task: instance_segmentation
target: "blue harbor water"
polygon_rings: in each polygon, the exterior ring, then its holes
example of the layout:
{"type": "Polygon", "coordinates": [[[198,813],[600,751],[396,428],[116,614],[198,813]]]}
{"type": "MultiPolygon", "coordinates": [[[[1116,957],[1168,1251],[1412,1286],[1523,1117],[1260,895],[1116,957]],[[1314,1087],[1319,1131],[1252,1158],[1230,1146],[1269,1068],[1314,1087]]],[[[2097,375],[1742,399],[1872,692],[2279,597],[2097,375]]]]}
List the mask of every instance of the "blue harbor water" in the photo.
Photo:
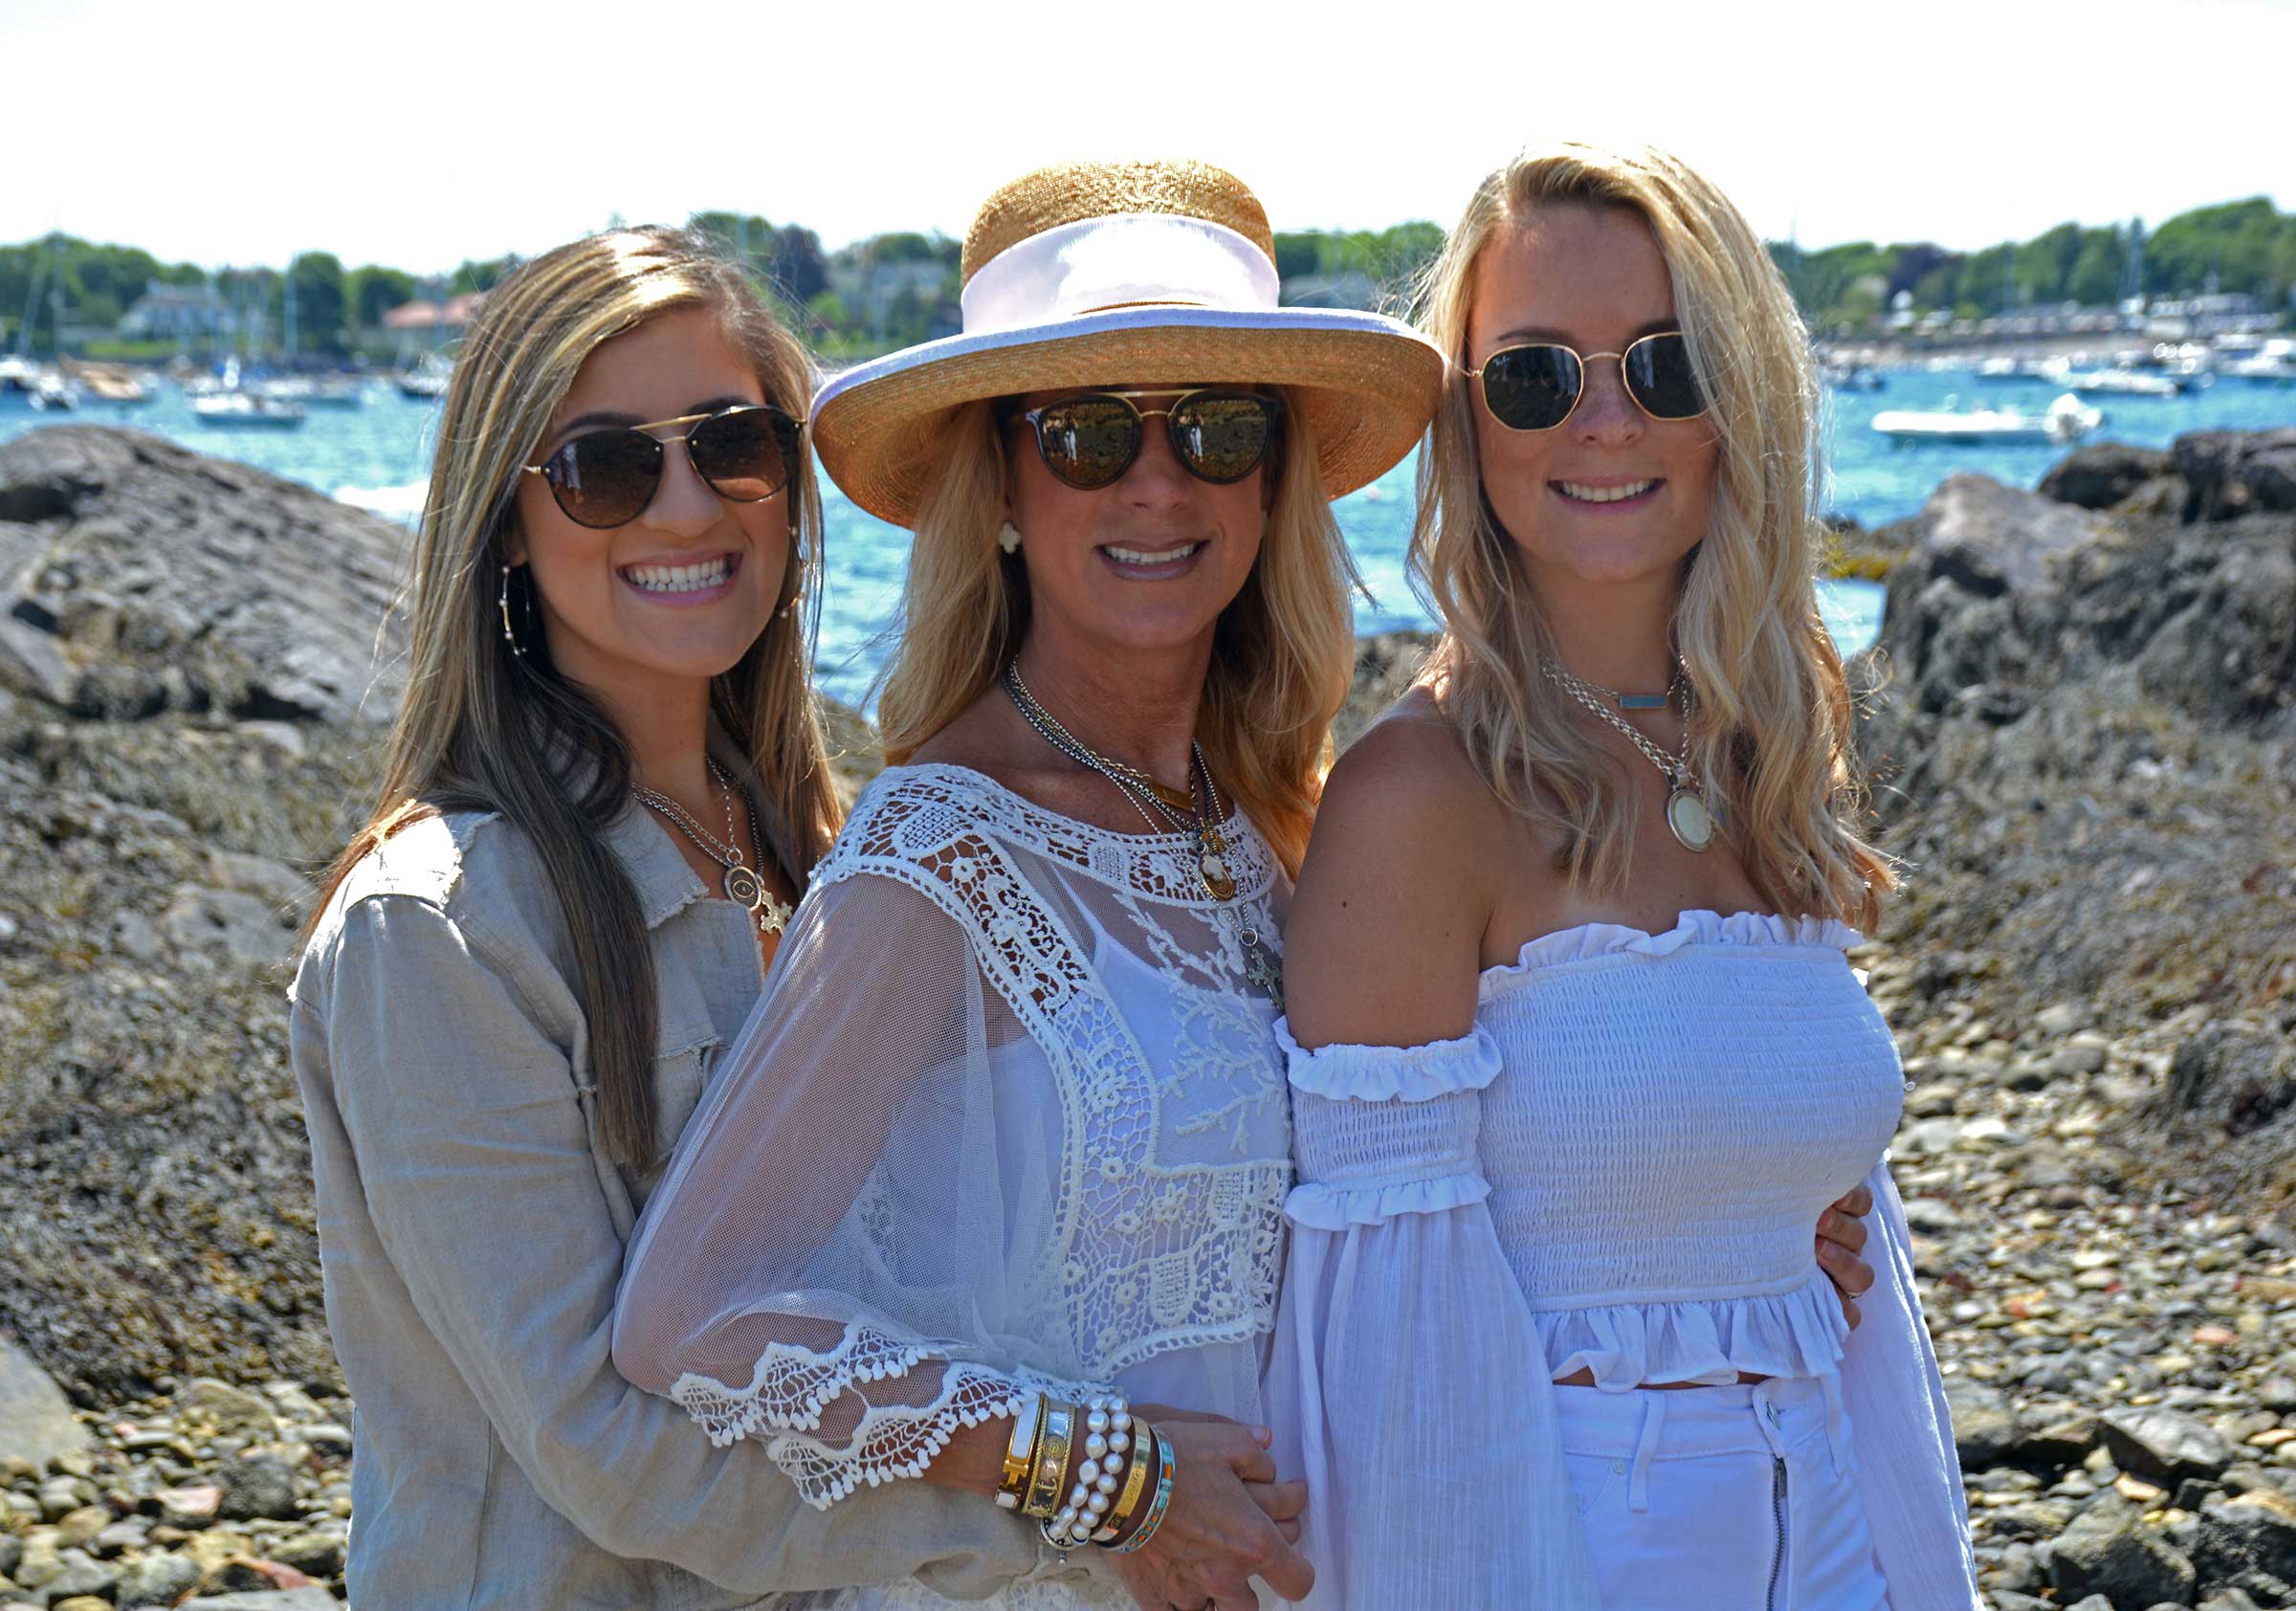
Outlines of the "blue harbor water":
{"type": "MultiPolygon", "coordinates": [[[[133,408],[88,401],[69,420],[133,425],[208,453],[245,461],[405,521],[418,515],[434,434],[435,404],[408,400],[380,382],[368,387],[363,408],[312,409],[298,430],[223,429],[202,423],[172,386],[133,408]]],[[[1892,445],[1870,430],[1872,417],[1885,409],[2002,408],[2042,413],[2061,388],[2047,381],[1980,382],[1971,369],[1888,369],[1881,391],[1828,393],[1825,422],[1828,506],[1871,527],[1913,514],[1946,474],[1973,470],[2015,485],[2031,487],[2066,451],[2060,446],[1892,445]]],[[[860,703],[882,659],[882,636],[896,601],[910,536],[853,508],[825,478],[830,576],[823,608],[819,661],[824,686],[840,698],[860,703]]],[[[1407,585],[1402,563],[1410,527],[1413,463],[1408,459],[1381,480],[1341,500],[1336,508],[1368,590],[1356,604],[1358,632],[1429,626],[1429,617],[1407,585]]],[[[2188,430],[2296,425],[2296,389],[2223,380],[2199,393],[2173,398],[2121,397],[2104,401],[2106,427],[2093,438],[2161,448],[2188,430]]],[[[1870,644],[1880,626],[1881,589],[1870,583],[1826,583],[1823,603],[1829,626],[1846,652],[1870,644]]],[[[58,418],[19,408],[0,412],[0,442],[58,418]]]]}

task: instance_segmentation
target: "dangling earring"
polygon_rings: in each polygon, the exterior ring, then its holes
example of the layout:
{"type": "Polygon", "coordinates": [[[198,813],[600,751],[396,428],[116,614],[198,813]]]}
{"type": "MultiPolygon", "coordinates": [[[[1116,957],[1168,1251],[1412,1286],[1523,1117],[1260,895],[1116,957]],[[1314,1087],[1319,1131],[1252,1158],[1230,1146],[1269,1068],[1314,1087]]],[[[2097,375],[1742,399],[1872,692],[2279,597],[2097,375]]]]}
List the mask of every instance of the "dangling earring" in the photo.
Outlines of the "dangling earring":
{"type": "Polygon", "coordinates": [[[1021,535],[1015,524],[1008,519],[1002,525],[997,537],[998,546],[1008,556],[1017,553],[1021,545],[1021,535]]]}
{"type": "Polygon", "coordinates": [[[501,623],[502,635],[516,657],[522,658],[525,652],[514,630],[508,604],[508,592],[513,566],[506,563],[502,566],[500,587],[498,593],[498,607],[501,623]]]}

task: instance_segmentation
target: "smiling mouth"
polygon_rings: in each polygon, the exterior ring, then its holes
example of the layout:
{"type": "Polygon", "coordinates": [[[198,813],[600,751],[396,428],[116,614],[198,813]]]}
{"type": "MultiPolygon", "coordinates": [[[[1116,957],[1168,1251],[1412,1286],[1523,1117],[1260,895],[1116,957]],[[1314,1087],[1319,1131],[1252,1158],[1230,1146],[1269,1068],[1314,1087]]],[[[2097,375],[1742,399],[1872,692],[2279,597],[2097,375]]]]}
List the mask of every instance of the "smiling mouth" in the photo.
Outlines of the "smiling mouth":
{"type": "Polygon", "coordinates": [[[1174,568],[1193,558],[1204,545],[1203,539],[1157,550],[1142,549],[1117,544],[1101,544],[1097,551],[1118,569],[1153,571],[1174,568]]]}
{"type": "Polygon", "coordinates": [[[725,583],[739,564],[738,557],[727,552],[691,564],[677,565],[638,564],[621,567],[620,574],[641,591],[658,594],[680,594],[705,591],[725,583]]]}
{"type": "Polygon", "coordinates": [[[1643,497],[1664,484],[1662,478],[1649,478],[1612,486],[1597,486],[1568,481],[1555,481],[1548,483],[1564,497],[1575,502],[1598,505],[1628,501],[1643,497]]]}

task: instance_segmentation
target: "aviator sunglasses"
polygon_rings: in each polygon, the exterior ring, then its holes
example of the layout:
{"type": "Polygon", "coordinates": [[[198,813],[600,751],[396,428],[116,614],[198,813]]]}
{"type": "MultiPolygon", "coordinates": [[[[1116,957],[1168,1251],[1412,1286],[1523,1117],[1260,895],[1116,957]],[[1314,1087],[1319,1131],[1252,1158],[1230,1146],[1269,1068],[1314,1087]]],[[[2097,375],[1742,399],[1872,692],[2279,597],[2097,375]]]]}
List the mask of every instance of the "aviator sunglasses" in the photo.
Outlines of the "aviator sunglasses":
{"type": "Polygon", "coordinates": [[[543,475],[561,511],[581,526],[603,529],[626,524],[638,517],[654,497],[663,476],[667,445],[683,442],[696,474],[720,497],[743,503],[766,500],[786,486],[799,460],[803,423],[769,405],[743,405],[712,413],[690,415],[630,427],[595,430],[573,437],[540,463],[522,466],[524,473],[543,475]],[[677,425],[691,427],[682,436],[657,437],[650,432],[677,425]]]}
{"type": "Polygon", "coordinates": [[[1602,357],[1619,360],[1625,390],[1640,409],[1654,420],[1678,421],[1701,415],[1708,406],[1681,331],[1667,331],[1641,337],[1620,353],[1581,354],[1560,343],[1535,343],[1509,347],[1489,356],[1480,369],[1464,371],[1468,378],[1481,377],[1486,407],[1501,425],[1517,431],[1542,431],[1559,428],[1571,417],[1585,391],[1585,364],[1602,357]]]}
{"type": "Polygon", "coordinates": [[[1279,440],[1283,409],[1281,398],[1218,388],[1158,390],[1128,388],[1097,391],[1027,409],[1014,417],[1031,427],[1043,463],[1057,479],[1077,490],[1099,490],[1121,480],[1138,457],[1148,416],[1163,416],[1172,450],[1184,470],[1197,478],[1220,486],[1240,481],[1267,460],[1279,440]],[[1176,399],[1169,408],[1142,409],[1135,399],[1176,399]]]}

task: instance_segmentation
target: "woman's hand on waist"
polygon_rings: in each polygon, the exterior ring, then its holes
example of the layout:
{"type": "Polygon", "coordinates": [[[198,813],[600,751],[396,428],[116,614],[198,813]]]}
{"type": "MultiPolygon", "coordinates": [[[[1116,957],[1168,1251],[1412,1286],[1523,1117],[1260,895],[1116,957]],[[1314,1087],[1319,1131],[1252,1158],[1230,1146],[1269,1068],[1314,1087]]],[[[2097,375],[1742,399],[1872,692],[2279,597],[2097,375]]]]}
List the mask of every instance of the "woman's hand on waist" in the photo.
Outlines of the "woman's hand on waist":
{"type": "Polygon", "coordinates": [[[1873,1208],[1873,1196],[1862,1182],[1820,1214],[1814,1230],[1817,1260],[1833,1284],[1848,1325],[1854,1331],[1862,1318],[1855,1300],[1872,1288],[1876,1278],[1874,1269],[1860,1257],[1868,1236],[1864,1218],[1873,1208]]]}

